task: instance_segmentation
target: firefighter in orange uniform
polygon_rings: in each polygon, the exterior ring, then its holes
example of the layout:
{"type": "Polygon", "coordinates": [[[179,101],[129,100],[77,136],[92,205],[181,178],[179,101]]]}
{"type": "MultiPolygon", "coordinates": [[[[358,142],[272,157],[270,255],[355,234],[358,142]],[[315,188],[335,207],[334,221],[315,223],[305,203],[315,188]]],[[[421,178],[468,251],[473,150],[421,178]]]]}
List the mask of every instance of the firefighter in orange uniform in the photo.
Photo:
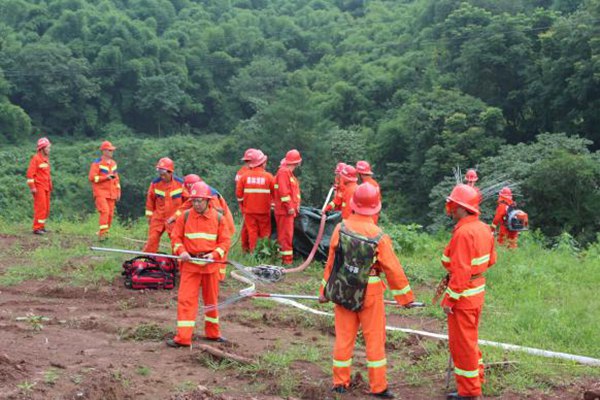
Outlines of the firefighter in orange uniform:
{"type": "Polygon", "coordinates": [[[92,184],[93,194],[96,207],[99,213],[99,229],[97,233],[99,239],[103,240],[108,233],[111,225],[114,214],[115,204],[120,200],[121,194],[120,178],[118,172],[117,165],[113,158],[113,153],[116,148],[108,141],[104,141],[100,147],[102,153],[101,157],[94,160],[91,165],[89,173],[89,179],[92,184]]]}
{"type": "Polygon", "coordinates": [[[298,150],[294,149],[287,152],[284,163],[280,167],[274,179],[274,190],[273,194],[275,207],[274,209],[277,227],[277,237],[280,248],[280,253],[282,257],[282,264],[289,265],[293,263],[293,247],[294,219],[298,215],[301,201],[301,197],[299,181],[294,174],[295,168],[300,165],[302,159],[298,150]]]}
{"type": "MultiPolygon", "coordinates": [[[[360,178],[361,183],[369,183],[377,188],[379,195],[379,200],[382,201],[380,187],[378,183],[373,178],[373,173],[370,164],[366,161],[358,161],[356,165],[356,169],[358,174],[360,178]]],[[[379,223],[378,222],[379,214],[373,216],[375,224],[379,223]]]]}
{"type": "MultiPolygon", "coordinates": [[[[213,208],[222,215],[225,224],[230,236],[233,237],[235,230],[235,221],[228,205],[223,196],[215,189],[209,185],[213,196],[210,201],[213,208]]],[[[192,202],[189,194],[194,184],[203,181],[197,174],[189,174],[184,177],[183,203],[175,213],[167,221],[168,224],[172,224],[184,211],[192,208],[192,202]]],[[[221,264],[220,269],[220,280],[224,280],[226,276],[226,264],[221,264]]]]}
{"type": "Polygon", "coordinates": [[[478,330],[481,313],[484,302],[485,286],[485,279],[483,275],[496,261],[496,254],[493,237],[488,226],[479,219],[479,195],[475,189],[467,185],[458,184],[446,199],[446,211],[456,223],[451,239],[442,256],[442,263],[449,274],[448,285],[441,304],[448,317],[449,348],[454,364],[454,371],[458,392],[449,394],[447,399],[480,399],[482,394],[481,387],[484,376],[484,368],[481,352],[478,345],[478,330]]]}
{"type": "MultiPolygon", "coordinates": [[[[255,158],[254,154],[257,150],[253,148],[250,148],[245,151],[243,156],[241,160],[245,163],[238,171],[235,176],[235,181],[236,189],[238,182],[244,174],[250,170],[249,163],[255,158]]],[[[249,239],[247,230],[245,224],[243,224],[241,230],[240,236],[242,251],[245,252],[249,252],[249,239]]],[[[239,209],[242,214],[242,218],[244,218],[243,210],[239,209]]]]}
{"type": "Polygon", "coordinates": [[[182,204],[183,188],[183,180],[174,174],[174,162],[170,159],[165,157],[160,159],[156,167],[159,177],[153,180],[150,185],[147,193],[146,210],[146,216],[149,222],[149,227],[148,238],[143,250],[145,252],[157,252],[159,247],[161,236],[166,230],[169,236],[173,225],[166,222],[172,216],[173,216],[182,204]]]}
{"type": "Polygon", "coordinates": [[[333,183],[334,191],[333,199],[328,205],[332,206],[327,211],[335,210],[333,211],[341,211],[341,207],[343,195],[343,186],[341,183],[341,173],[343,169],[347,164],[343,163],[344,162],[339,162],[336,166],[334,173],[335,174],[334,179],[334,185],[333,183]]]}
{"type": "Polygon", "coordinates": [[[267,238],[271,235],[271,218],[270,211],[272,200],[272,196],[273,176],[265,170],[267,161],[267,157],[262,151],[258,150],[253,154],[253,158],[249,163],[250,170],[243,175],[237,183],[236,194],[240,207],[244,216],[244,227],[248,233],[249,247],[249,251],[253,252],[256,246],[258,239],[267,238]]]}
{"type": "Polygon", "coordinates": [[[352,214],[352,210],[350,206],[350,201],[357,186],[358,179],[356,169],[350,165],[344,165],[340,174],[340,184],[341,196],[336,196],[333,201],[329,203],[325,210],[327,212],[335,209],[339,207],[342,213],[342,219],[347,219],[352,214]]]}
{"type": "Polygon", "coordinates": [[[478,193],[480,199],[479,202],[481,203],[482,199],[482,195],[480,190],[479,188],[475,186],[477,181],[478,181],[478,177],[477,173],[475,169],[469,169],[465,175],[465,180],[467,185],[472,187],[476,189],[478,193]]]}
{"type": "Polygon", "coordinates": [[[379,275],[384,274],[392,294],[399,305],[410,307],[414,300],[414,296],[402,267],[394,252],[391,239],[373,221],[372,216],[378,213],[381,208],[377,188],[365,182],[357,187],[349,204],[354,213],[335,228],[331,240],[331,244],[320,291],[320,302],[332,301],[336,304],[334,308],[335,318],[335,342],[333,354],[333,392],[345,393],[350,385],[353,351],[358,330],[361,326],[366,345],[367,365],[371,395],[382,398],[395,398],[388,388],[386,373],[387,365],[385,350],[385,308],[383,295],[386,287],[379,275]],[[352,265],[346,264],[344,260],[352,259],[352,265]]]}
{"type": "Polygon", "coordinates": [[[49,216],[50,208],[50,198],[53,187],[51,177],[51,169],[49,160],[49,156],[51,144],[47,138],[43,137],[38,140],[37,145],[37,152],[31,159],[26,174],[27,184],[33,197],[33,204],[34,208],[33,219],[33,234],[42,235],[46,233],[45,224],[49,216]]]}
{"type": "Polygon", "coordinates": [[[193,207],[178,217],[173,228],[172,235],[173,253],[182,257],[180,266],[181,274],[178,296],[177,325],[177,335],[166,342],[169,347],[191,347],[193,333],[199,306],[198,301],[199,293],[201,288],[204,307],[213,307],[204,310],[204,321],[205,339],[220,342],[225,341],[220,332],[219,317],[217,308],[219,292],[219,263],[207,261],[203,262],[190,260],[190,258],[200,258],[217,261],[226,261],[225,256],[229,249],[231,242],[231,237],[220,213],[211,206],[212,190],[205,182],[195,183],[189,194],[193,207]]]}
{"type": "Polygon", "coordinates": [[[506,219],[507,217],[509,206],[515,206],[515,202],[513,201],[512,190],[508,187],[504,187],[500,191],[495,215],[491,227],[494,232],[499,227],[498,242],[501,246],[505,244],[506,239],[508,239],[508,248],[513,249],[518,247],[517,243],[519,232],[508,230],[506,219]]]}

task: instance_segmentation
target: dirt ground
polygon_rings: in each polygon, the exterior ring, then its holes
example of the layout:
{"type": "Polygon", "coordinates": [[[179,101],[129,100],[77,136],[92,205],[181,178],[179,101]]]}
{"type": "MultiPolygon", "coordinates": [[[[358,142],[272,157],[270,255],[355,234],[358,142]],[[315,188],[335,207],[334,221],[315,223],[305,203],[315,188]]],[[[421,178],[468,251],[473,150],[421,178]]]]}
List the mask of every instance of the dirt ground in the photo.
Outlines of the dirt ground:
{"type": "MultiPolygon", "coordinates": [[[[94,288],[72,287],[59,280],[29,281],[11,287],[0,287],[0,399],[274,399],[279,399],[283,383],[278,376],[264,371],[247,373],[241,368],[220,368],[207,365],[213,359],[195,346],[190,349],[172,349],[165,346],[164,340],[172,334],[176,316],[176,291],[132,291],[125,288],[119,276],[111,284],[94,288]]],[[[209,344],[228,352],[254,359],[265,352],[288,346],[326,341],[332,346],[321,356],[329,361],[334,338],[332,328],[316,326],[312,329],[279,317],[289,309],[282,305],[265,310],[256,307],[252,300],[245,300],[221,311],[223,335],[230,339],[228,344],[209,344]],[[247,318],[249,312],[263,313],[259,320],[247,318]]],[[[303,360],[292,361],[288,368],[302,378],[293,398],[314,399],[333,399],[330,390],[331,374],[328,368],[303,360]]],[[[396,373],[389,376],[391,389],[402,399],[443,399],[444,383],[442,378],[436,387],[415,387],[408,384],[396,373]]],[[[526,398],[549,399],[583,399],[582,387],[575,384],[548,394],[530,393],[526,398]]],[[[19,240],[22,247],[34,246],[30,239],[1,235],[0,241],[0,272],[15,261],[1,255],[19,240]]],[[[366,399],[367,384],[358,376],[352,392],[339,398],[366,399]]],[[[400,344],[391,343],[387,351],[394,351],[397,346],[409,347],[408,354],[418,359],[422,350],[416,340],[407,340],[400,344]]],[[[432,330],[441,329],[437,320],[410,321],[432,330]]],[[[357,369],[366,374],[364,363],[357,362],[357,369]]],[[[364,359],[364,352],[356,351],[355,360],[364,359]]],[[[501,398],[512,399],[521,397],[513,394],[506,394],[501,398]]],[[[396,325],[402,322],[395,317],[389,322],[396,325]]],[[[231,288],[222,295],[234,293],[231,288]]],[[[198,338],[196,343],[207,343],[198,338]]]]}

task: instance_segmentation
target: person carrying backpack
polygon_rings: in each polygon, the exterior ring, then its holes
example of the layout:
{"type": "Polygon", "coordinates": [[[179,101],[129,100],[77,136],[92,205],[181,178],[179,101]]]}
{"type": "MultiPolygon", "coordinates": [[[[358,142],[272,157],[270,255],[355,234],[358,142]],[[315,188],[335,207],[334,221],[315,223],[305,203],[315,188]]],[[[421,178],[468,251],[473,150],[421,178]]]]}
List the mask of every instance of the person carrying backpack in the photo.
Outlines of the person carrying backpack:
{"type": "Polygon", "coordinates": [[[378,189],[366,182],[356,188],[350,202],[353,213],[335,228],[331,240],[328,259],[325,268],[319,300],[322,304],[329,301],[335,302],[335,342],[333,352],[333,392],[344,393],[349,389],[353,350],[359,327],[361,327],[366,344],[367,365],[371,395],[381,398],[394,398],[393,394],[388,388],[386,373],[387,365],[385,350],[385,313],[384,296],[385,286],[380,276],[384,273],[392,294],[399,305],[409,307],[414,300],[414,296],[402,267],[394,252],[391,239],[374,222],[372,216],[380,212],[381,206],[378,189]]]}
{"type": "Polygon", "coordinates": [[[211,203],[213,196],[211,188],[205,182],[198,182],[192,187],[189,196],[192,201],[192,209],[186,211],[176,219],[171,235],[173,247],[173,253],[181,257],[180,270],[180,284],[178,294],[177,321],[177,335],[172,339],[167,340],[166,344],[170,347],[191,347],[193,333],[199,306],[198,300],[201,288],[204,307],[214,307],[204,311],[204,321],[205,339],[213,341],[224,342],[225,340],[221,335],[217,305],[218,303],[220,275],[220,263],[205,261],[191,261],[191,258],[200,258],[223,262],[231,244],[231,235],[222,216],[211,203]]]}
{"type": "Polygon", "coordinates": [[[519,232],[517,231],[512,231],[508,229],[507,219],[510,211],[516,207],[516,203],[513,201],[512,192],[509,187],[505,187],[500,190],[499,194],[498,203],[493,221],[491,225],[492,230],[495,231],[499,226],[499,231],[497,240],[500,245],[504,245],[507,239],[508,248],[514,249],[518,247],[517,243],[519,232]]]}

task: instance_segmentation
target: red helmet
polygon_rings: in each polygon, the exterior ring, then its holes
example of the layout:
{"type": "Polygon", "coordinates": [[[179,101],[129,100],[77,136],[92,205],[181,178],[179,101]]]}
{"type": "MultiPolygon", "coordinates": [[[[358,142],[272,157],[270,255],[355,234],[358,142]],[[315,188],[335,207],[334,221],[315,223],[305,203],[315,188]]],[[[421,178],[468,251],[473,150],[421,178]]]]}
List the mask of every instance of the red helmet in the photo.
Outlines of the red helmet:
{"type": "Polygon", "coordinates": [[[512,192],[510,188],[508,187],[504,187],[500,190],[499,195],[501,197],[503,197],[509,200],[512,200],[512,192]]]}
{"type": "Polygon", "coordinates": [[[116,150],[116,146],[115,148],[110,141],[105,141],[101,143],[100,149],[101,151],[108,150],[112,151],[116,150]]]}
{"type": "Polygon", "coordinates": [[[346,164],[343,162],[338,162],[336,166],[334,172],[336,174],[340,174],[342,170],[347,164],[346,164]]]}
{"type": "Polygon", "coordinates": [[[254,168],[262,165],[267,161],[268,157],[260,150],[256,150],[252,155],[253,155],[253,159],[249,161],[248,165],[250,168],[254,168]]]}
{"type": "Polygon", "coordinates": [[[204,182],[196,182],[192,187],[190,191],[189,196],[191,199],[197,198],[206,199],[210,199],[213,197],[211,188],[204,182]]]}
{"type": "Polygon", "coordinates": [[[286,153],[285,159],[287,165],[293,165],[298,164],[302,162],[302,159],[300,154],[298,150],[294,149],[292,149],[286,153]]]}
{"type": "Polygon", "coordinates": [[[453,203],[466,209],[478,215],[480,214],[479,206],[480,198],[479,194],[476,189],[468,185],[462,184],[457,184],[453,189],[450,195],[446,199],[447,204],[453,203]]]}
{"type": "Polygon", "coordinates": [[[250,148],[245,151],[243,156],[241,160],[244,161],[250,161],[253,159],[253,155],[256,150],[257,149],[251,148],[250,148]]]}
{"type": "Polygon", "coordinates": [[[366,175],[373,175],[370,164],[366,161],[358,161],[356,165],[356,169],[359,174],[366,175]]]}
{"type": "Polygon", "coordinates": [[[379,190],[374,186],[368,183],[363,183],[356,188],[350,201],[350,207],[355,213],[363,215],[376,215],[381,209],[381,203],[379,199],[379,190]]]}
{"type": "Polygon", "coordinates": [[[174,170],[174,162],[169,158],[165,157],[160,159],[156,166],[157,169],[163,169],[173,173],[174,170]]]}
{"type": "Polygon", "coordinates": [[[37,142],[37,149],[38,151],[42,149],[51,145],[50,140],[45,137],[41,137],[37,142]]]}
{"type": "Polygon", "coordinates": [[[475,182],[478,180],[478,176],[475,170],[473,169],[469,169],[466,174],[465,177],[466,181],[469,182],[475,182]]]}
{"type": "Polygon", "coordinates": [[[351,182],[355,182],[358,180],[357,173],[356,169],[353,166],[349,165],[345,165],[342,170],[341,172],[341,176],[346,180],[351,182]]]}
{"type": "Polygon", "coordinates": [[[198,182],[202,182],[202,180],[198,175],[194,174],[189,174],[184,177],[184,185],[189,186],[187,187],[192,187],[192,185],[198,182]]]}

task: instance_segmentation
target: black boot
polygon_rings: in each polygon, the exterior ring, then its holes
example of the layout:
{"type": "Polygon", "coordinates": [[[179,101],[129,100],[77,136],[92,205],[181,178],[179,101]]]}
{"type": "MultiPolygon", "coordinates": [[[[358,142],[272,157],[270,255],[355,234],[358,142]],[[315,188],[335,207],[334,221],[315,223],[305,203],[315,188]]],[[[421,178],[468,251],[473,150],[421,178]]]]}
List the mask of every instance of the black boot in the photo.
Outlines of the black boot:
{"type": "Polygon", "coordinates": [[[228,342],[226,338],[222,337],[214,338],[204,337],[205,340],[221,343],[223,343],[228,342]]]}
{"type": "Polygon", "coordinates": [[[369,394],[375,397],[387,399],[394,399],[395,397],[395,396],[387,387],[384,391],[377,393],[371,393],[369,394]]]}
{"type": "Polygon", "coordinates": [[[346,387],[342,386],[334,386],[331,390],[332,392],[340,394],[344,394],[348,391],[346,387]]]}
{"type": "Polygon", "coordinates": [[[454,393],[449,393],[447,396],[447,400],[477,400],[482,399],[482,396],[462,396],[457,393],[458,392],[452,392],[454,393]]]}
{"type": "Polygon", "coordinates": [[[190,347],[190,345],[181,344],[177,342],[173,339],[169,339],[166,341],[166,345],[169,347],[175,348],[186,347],[190,347]]]}

